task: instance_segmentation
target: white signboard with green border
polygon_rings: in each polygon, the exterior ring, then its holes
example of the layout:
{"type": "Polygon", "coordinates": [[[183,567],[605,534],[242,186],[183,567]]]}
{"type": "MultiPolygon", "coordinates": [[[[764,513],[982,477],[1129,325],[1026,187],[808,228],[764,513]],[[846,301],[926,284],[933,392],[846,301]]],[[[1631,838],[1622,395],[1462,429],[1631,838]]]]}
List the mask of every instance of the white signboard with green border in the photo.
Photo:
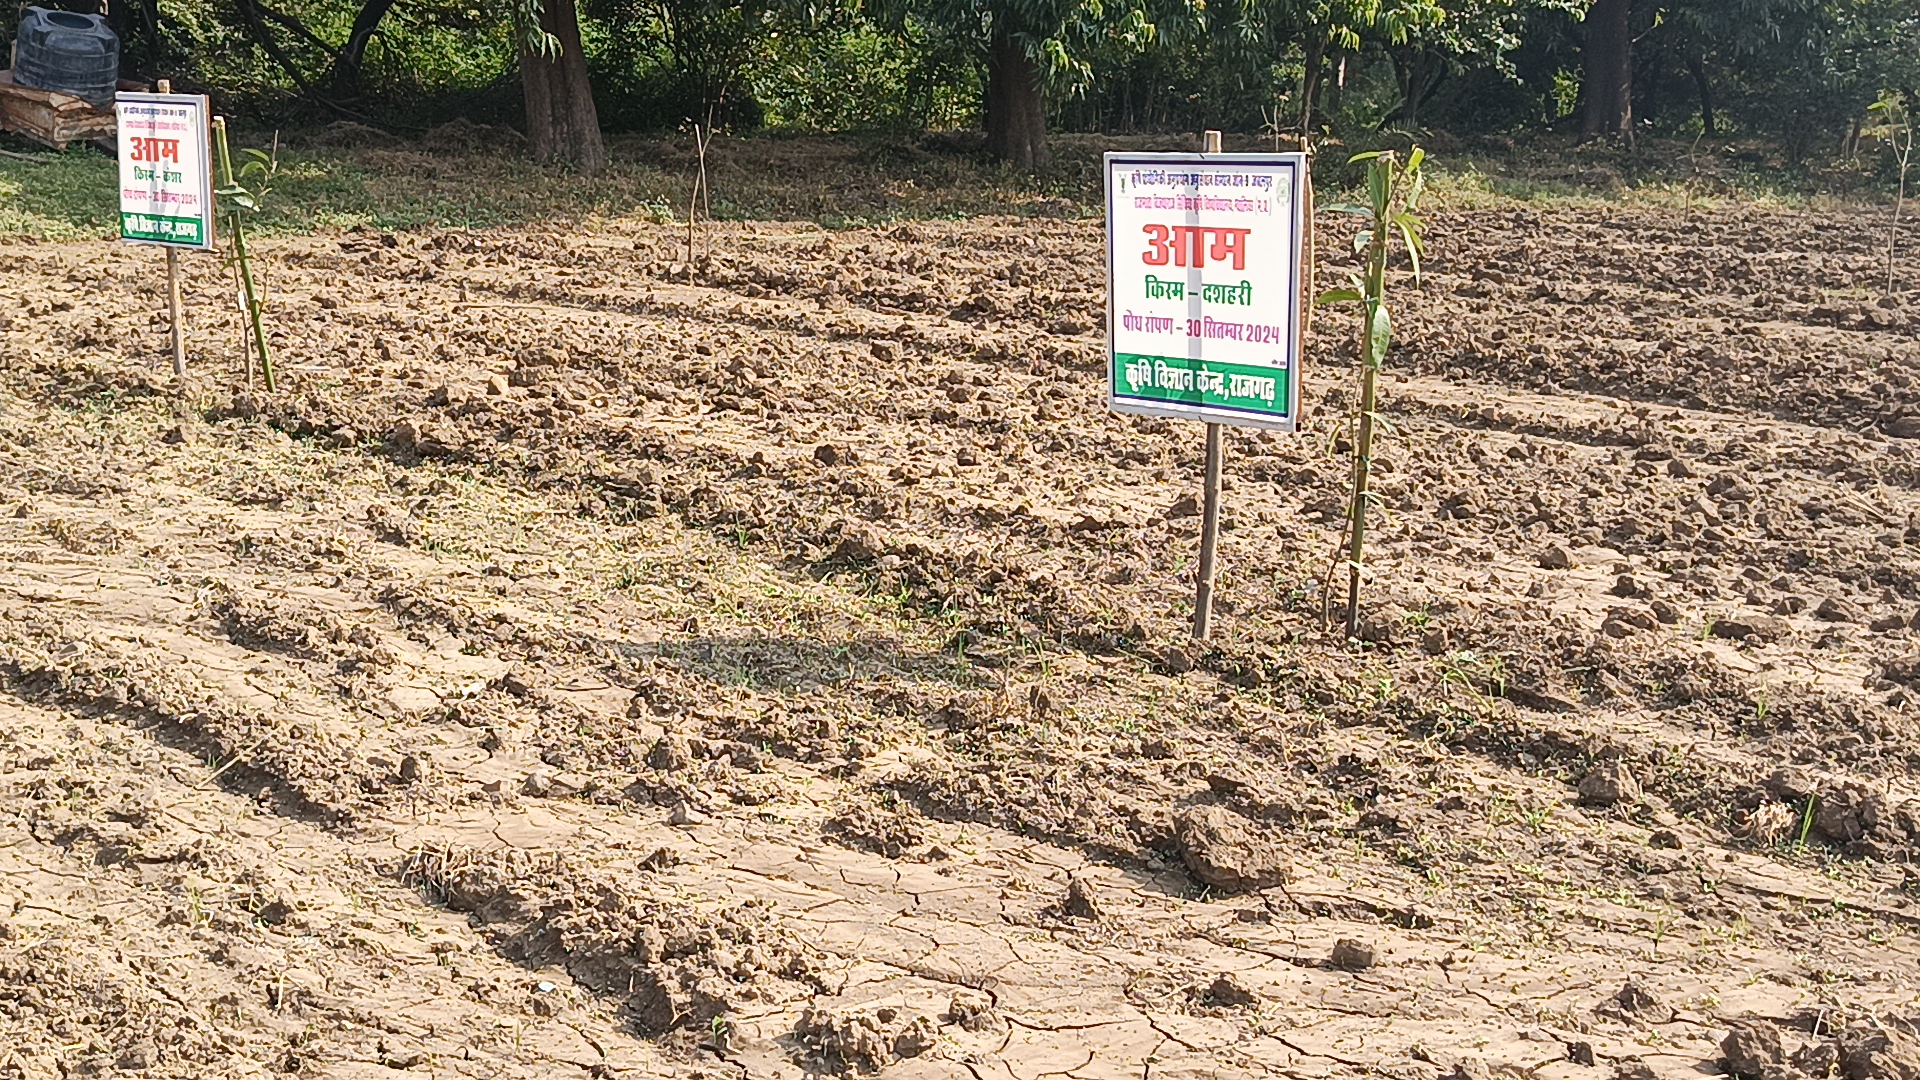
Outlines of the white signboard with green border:
{"type": "Polygon", "coordinates": [[[122,92],[116,96],[116,108],[120,193],[121,237],[124,241],[200,249],[213,247],[214,208],[209,131],[209,101],[205,96],[122,92]]]}
{"type": "Polygon", "coordinates": [[[1194,419],[1208,422],[1293,430],[1297,419],[1304,188],[1308,163],[1302,154],[1108,154],[1106,158],[1110,350],[1109,407],[1119,412],[1194,419]]]}

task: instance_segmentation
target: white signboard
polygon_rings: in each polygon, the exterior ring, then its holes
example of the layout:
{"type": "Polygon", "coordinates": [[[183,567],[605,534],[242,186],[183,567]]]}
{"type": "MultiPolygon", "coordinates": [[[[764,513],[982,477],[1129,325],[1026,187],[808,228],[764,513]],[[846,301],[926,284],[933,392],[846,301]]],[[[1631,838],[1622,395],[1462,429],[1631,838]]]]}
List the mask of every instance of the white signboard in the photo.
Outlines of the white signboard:
{"type": "Polygon", "coordinates": [[[1298,416],[1298,365],[1304,192],[1307,164],[1302,154],[1108,154],[1106,158],[1110,355],[1109,407],[1116,411],[1293,430],[1298,416]]]}
{"type": "Polygon", "coordinates": [[[205,96],[138,93],[117,93],[116,107],[120,189],[121,238],[126,241],[205,249],[213,246],[214,211],[209,130],[209,101],[205,96]]]}

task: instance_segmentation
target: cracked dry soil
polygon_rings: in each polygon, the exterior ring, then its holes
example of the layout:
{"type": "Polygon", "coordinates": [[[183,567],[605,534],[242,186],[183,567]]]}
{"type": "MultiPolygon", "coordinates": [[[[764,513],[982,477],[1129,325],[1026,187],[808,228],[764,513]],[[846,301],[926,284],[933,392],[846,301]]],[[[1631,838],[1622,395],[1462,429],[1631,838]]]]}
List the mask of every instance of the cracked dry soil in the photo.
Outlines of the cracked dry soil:
{"type": "Polygon", "coordinates": [[[850,1071],[952,1077],[1465,1077],[1900,1076],[1914,1062],[1920,627],[1920,281],[1882,301],[1870,215],[1742,211],[1706,221],[1619,207],[1439,214],[1426,287],[1405,293],[1364,645],[1322,631],[1320,590],[1339,524],[1351,342],[1338,317],[1321,317],[1307,374],[1309,429],[1296,437],[1231,433],[1220,631],[1207,648],[1187,643],[1199,433],[1103,412],[1100,231],[1095,221],[986,219],[834,232],[775,222],[716,227],[711,256],[687,265],[672,229],[619,218],[570,229],[330,233],[262,243],[284,390],[235,392],[238,328],[213,265],[188,259],[195,373],[182,395],[167,387],[161,279],[151,253],[99,243],[0,242],[0,681],[0,1076],[789,1077],[850,1071]]]}

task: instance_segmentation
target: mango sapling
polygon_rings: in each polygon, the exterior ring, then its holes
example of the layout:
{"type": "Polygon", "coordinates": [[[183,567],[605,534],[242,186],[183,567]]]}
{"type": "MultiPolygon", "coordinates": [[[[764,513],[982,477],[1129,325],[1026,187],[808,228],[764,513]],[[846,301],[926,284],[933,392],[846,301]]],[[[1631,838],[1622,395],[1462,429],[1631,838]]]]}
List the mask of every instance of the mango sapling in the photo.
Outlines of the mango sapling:
{"type": "Polygon", "coordinates": [[[242,313],[250,325],[252,343],[259,356],[266,392],[275,393],[276,381],[262,317],[263,303],[256,285],[246,247],[243,214],[257,213],[270,189],[269,184],[277,173],[277,140],[273,154],[250,148],[243,151],[247,159],[236,176],[231,160],[224,118],[215,117],[211,125],[220,185],[214,194],[226,205],[228,225],[233,245],[230,259],[240,283],[242,313]]]}
{"type": "Polygon", "coordinates": [[[1895,91],[1883,91],[1876,102],[1869,106],[1869,111],[1878,114],[1878,123],[1865,132],[1882,140],[1892,153],[1898,166],[1898,185],[1890,223],[1887,245],[1887,277],[1886,296],[1892,298],[1895,282],[1895,249],[1910,167],[1915,146],[1915,132],[1905,94],[1895,91]]]}
{"type": "Polygon", "coordinates": [[[1377,423],[1382,423],[1377,407],[1378,375],[1390,343],[1391,320],[1386,300],[1387,269],[1393,237],[1398,234],[1403,243],[1417,285],[1419,278],[1419,260],[1423,250],[1421,222],[1413,213],[1424,188],[1424,151],[1415,145],[1402,165],[1393,151],[1375,151],[1354,155],[1348,163],[1367,162],[1366,204],[1336,204],[1328,209],[1365,218],[1369,226],[1354,237],[1354,251],[1365,255],[1362,273],[1350,276],[1351,287],[1327,290],[1316,303],[1357,302],[1362,304],[1360,399],[1356,416],[1352,491],[1348,513],[1347,560],[1349,579],[1346,630],[1349,637],[1359,636],[1359,594],[1362,572],[1373,441],[1377,423]]]}

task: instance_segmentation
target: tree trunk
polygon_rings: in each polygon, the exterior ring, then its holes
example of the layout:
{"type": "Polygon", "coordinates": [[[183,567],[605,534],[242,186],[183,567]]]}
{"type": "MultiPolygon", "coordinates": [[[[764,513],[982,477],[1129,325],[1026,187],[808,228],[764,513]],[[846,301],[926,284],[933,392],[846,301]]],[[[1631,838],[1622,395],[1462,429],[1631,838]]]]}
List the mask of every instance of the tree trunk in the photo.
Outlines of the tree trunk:
{"type": "Polygon", "coordinates": [[[1401,98],[1400,102],[1381,124],[1383,128],[1387,123],[1400,122],[1410,125],[1417,124],[1421,108],[1434,94],[1445,71],[1444,62],[1439,54],[1422,46],[1409,46],[1391,49],[1390,53],[1401,98]]]}
{"type": "Polygon", "coordinates": [[[1586,37],[1582,58],[1583,90],[1585,101],[1582,130],[1585,136],[1631,134],[1632,112],[1631,0],[1595,0],[1585,17],[1586,37]]]}
{"type": "Polygon", "coordinates": [[[543,0],[540,19],[540,28],[559,42],[558,56],[522,50],[521,60],[528,143],[531,154],[537,161],[570,163],[591,176],[605,166],[606,157],[588,77],[574,0],[543,0]]]}
{"type": "Polygon", "coordinates": [[[121,54],[124,68],[130,71],[143,71],[161,56],[160,17],[157,0],[134,0],[134,2],[107,5],[104,11],[111,27],[119,36],[123,44],[121,54]]]}
{"type": "Polygon", "coordinates": [[[1045,167],[1049,160],[1043,96],[1041,92],[1039,67],[1005,25],[996,25],[988,57],[988,85],[986,97],[987,148],[993,156],[1022,170],[1035,171],[1045,167]]]}
{"type": "Polygon", "coordinates": [[[1390,48],[1389,52],[1401,101],[1382,121],[1383,125],[1397,120],[1410,121],[1417,113],[1417,97],[1416,76],[1413,70],[1414,61],[1403,48],[1390,48]]]}
{"type": "Polygon", "coordinates": [[[395,4],[396,0],[367,0],[357,12],[347,40],[335,60],[330,83],[331,92],[337,97],[350,98],[357,97],[360,89],[360,80],[366,51],[372,37],[382,20],[395,4]]]}
{"type": "Polygon", "coordinates": [[[1037,171],[1049,162],[1044,106],[1038,66],[1003,22],[995,28],[988,59],[988,84],[986,98],[987,149],[996,158],[1025,171],[1037,171]]]}
{"type": "Polygon", "coordinates": [[[1700,115],[1703,127],[1703,133],[1710,136],[1717,134],[1717,130],[1710,86],[1703,59],[1696,57],[1689,61],[1689,68],[1697,90],[1700,115]]]}
{"type": "Polygon", "coordinates": [[[1416,111],[1431,101],[1448,78],[1449,70],[1445,58],[1434,52],[1426,52],[1424,73],[1420,95],[1417,100],[1416,111]]]}
{"type": "Polygon", "coordinates": [[[1315,106],[1319,95],[1324,73],[1325,43],[1317,35],[1309,38],[1305,52],[1300,113],[1300,131],[1304,134],[1309,133],[1314,120],[1315,106]]]}

